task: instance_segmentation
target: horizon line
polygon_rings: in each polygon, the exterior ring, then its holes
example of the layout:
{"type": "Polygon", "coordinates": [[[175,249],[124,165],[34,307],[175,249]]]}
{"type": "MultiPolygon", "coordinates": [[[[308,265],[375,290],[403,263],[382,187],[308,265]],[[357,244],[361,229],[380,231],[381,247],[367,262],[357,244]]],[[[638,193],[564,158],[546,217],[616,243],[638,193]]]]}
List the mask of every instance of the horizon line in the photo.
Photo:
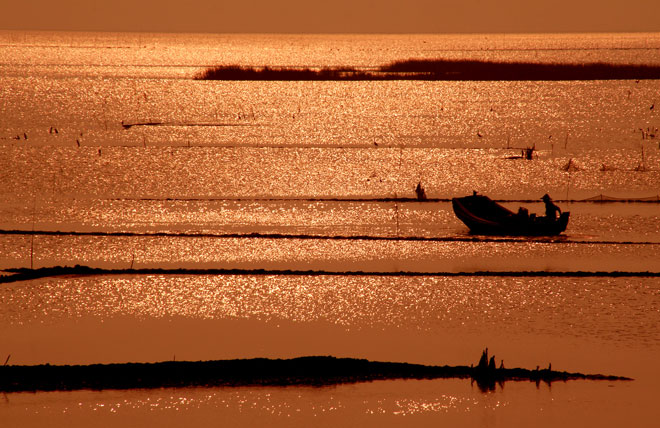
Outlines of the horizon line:
{"type": "Polygon", "coordinates": [[[606,31],[533,31],[521,32],[511,31],[475,32],[471,31],[451,32],[409,32],[405,31],[399,32],[346,32],[342,31],[332,32],[278,31],[267,31],[263,32],[247,31],[178,31],[156,30],[128,30],[96,29],[51,29],[47,28],[31,29],[4,28],[0,28],[0,32],[40,32],[47,33],[51,32],[70,33],[98,33],[153,34],[182,34],[227,35],[307,35],[314,36],[337,35],[362,35],[367,36],[371,35],[394,36],[412,35],[419,36],[466,36],[489,35],[497,36],[546,35],[621,35],[660,34],[660,28],[656,30],[642,30],[638,31],[632,30],[622,31],[618,30],[606,31]]]}

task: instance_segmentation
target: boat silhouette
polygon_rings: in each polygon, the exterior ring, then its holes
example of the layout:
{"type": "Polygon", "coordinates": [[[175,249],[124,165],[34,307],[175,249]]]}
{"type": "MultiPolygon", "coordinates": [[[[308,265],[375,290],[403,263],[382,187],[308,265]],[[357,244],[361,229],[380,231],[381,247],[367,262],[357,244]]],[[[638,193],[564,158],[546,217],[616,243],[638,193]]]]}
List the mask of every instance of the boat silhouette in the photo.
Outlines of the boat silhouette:
{"type": "Polygon", "coordinates": [[[485,235],[522,236],[551,236],[558,235],[566,230],[570,214],[569,212],[564,212],[556,219],[528,213],[526,209],[521,207],[517,213],[515,213],[486,196],[475,194],[469,196],[452,198],[452,204],[454,212],[459,219],[469,227],[471,233],[485,235]]]}

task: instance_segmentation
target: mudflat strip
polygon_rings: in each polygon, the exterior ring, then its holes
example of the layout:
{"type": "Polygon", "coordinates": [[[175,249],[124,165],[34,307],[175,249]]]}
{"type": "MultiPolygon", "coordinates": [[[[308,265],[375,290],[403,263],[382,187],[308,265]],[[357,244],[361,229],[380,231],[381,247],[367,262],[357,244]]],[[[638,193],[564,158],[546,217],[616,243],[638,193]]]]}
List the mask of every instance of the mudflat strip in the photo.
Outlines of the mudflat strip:
{"type": "Polygon", "coordinates": [[[11,268],[2,270],[7,274],[0,274],[0,284],[31,280],[50,277],[73,275],[211,275],[286,275],[309,276],[369,276],[392,277],[473,277],[477,276],[498,277],[651,277],[660,277],[660,272],[642,271],[499,271],[439,272],[391,271],[345,271],[311,270],[243,269],[168,269],[156,268],[130,269],[104,269],[77,265],[72,267],[47,267],[35,269],[25,268],[11,268]]]}
{"type": "Polygon", "coordinates": [[[445,379],[450,378],[471,379],[483,390],[492,390],[496,384],[508,381],[520,381],[547,382],[574,380],[601,380],[610,381],[633,380],[626,377],[563,372],[549,369],[494,368],[494,356],[488,364],[486,350],[477,366],[436,366],[402,363],[369,361],[364,359],[340,358],[329,356],[312,356],[289,359],[270,359],[262,358],[207,361],[175,361],[152,363],[128,363],[120,364],[15,366],[7,365],[0,367],[0,391],[7,392],[32,391],[63,391],[85,389],[94,390],[205,386],[283,386],[302,385],[319,386],[380,380],[409,379],[445,379]]]}

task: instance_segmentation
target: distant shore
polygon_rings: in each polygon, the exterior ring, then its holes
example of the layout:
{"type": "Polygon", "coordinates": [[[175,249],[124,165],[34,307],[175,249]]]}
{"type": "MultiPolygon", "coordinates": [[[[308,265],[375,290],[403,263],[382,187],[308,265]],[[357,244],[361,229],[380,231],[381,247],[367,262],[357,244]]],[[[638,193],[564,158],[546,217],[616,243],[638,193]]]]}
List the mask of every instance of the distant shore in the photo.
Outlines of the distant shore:
{"type": "Polygon", "coordinates": [[[417,364],[369,361],[364,359],[340,358],[329,356],[314,356],[289,359],[271,359],[261,358],[209,361],[175,361],[152,363],[99,364],[78,366],[40,365],[32,366],[0,365],[0,392],[36,391],[63,391],[85,389],[96,390],[204,386],[279,386],[302,385],[320,386],[380,380],[407,379],[440,379],[445,378],[472,379],[483,391],[494,390],[496,383],[513,380],[520,381],[546,382],[574,380],[603,380],[610,381],[633,380],[625,377],[596,374],[592,375],[551,370],[551,365],[546,369],[504,368],[502,360],[499,368],[495,368],[495,357],[488,358],[489,351],[485,350],[477,366],[431,366],[417,364]]]}
{"type": "Polygon", "coordinates": [[[250,67],[235,65],[225,65],[208,68],[196,76],[195,80],[262,81],[365,81],[398,80],[457,81],[549,81],[592,80],[629,80],[660,79],[660,66],[648,65],[612,64],[599,62],[578,64],[520,62],[504,62],[469,60],[444,60],[410,59],[395,62],[378,67],[372,70],[366,70],[349,67],[302,68],[290,67],[250,67]]]}

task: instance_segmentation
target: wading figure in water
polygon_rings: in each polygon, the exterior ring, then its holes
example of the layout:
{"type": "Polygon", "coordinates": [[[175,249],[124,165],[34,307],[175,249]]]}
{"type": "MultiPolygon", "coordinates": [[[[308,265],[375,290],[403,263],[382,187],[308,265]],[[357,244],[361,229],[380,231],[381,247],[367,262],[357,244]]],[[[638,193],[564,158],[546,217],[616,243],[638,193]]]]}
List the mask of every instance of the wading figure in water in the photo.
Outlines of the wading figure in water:
{"type": "Polygon", "coordinates": [[[561,216],[561,210],[558,206],[554,204],[548,194],[545,194],[541,199],[544,201],[545,205],[545,214],[547,218],[552,220],[556,220],[558,212],[561,216]]]}
{"type": "Polygon", "coordinates": [[[427,198],[425,190],[420,181],[417,185],[416,189],[415,190],[417,197],[418,200],[422,201],[427,200],[427,198]]]}

